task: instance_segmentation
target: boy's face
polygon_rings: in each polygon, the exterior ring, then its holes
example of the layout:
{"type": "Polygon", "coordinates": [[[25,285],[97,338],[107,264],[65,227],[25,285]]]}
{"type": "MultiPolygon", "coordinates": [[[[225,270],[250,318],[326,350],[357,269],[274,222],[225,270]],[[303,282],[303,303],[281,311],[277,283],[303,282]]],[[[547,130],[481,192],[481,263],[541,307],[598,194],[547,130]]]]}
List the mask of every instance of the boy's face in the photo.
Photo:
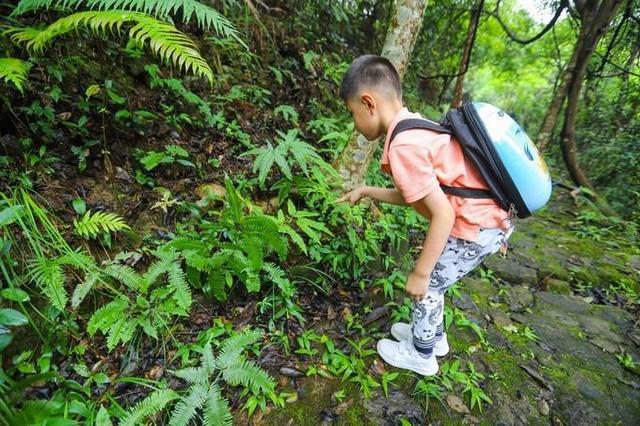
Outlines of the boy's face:
{"type": "Polygon", "coordinates": [[[381,136],[384,132],[382,128],[378,109],[374,97],[367,93],[363,93],[346,101],[346,106],[352,117],[353,118],[356,130],[366,137],[367,140],[372,141],[381,136]]]}

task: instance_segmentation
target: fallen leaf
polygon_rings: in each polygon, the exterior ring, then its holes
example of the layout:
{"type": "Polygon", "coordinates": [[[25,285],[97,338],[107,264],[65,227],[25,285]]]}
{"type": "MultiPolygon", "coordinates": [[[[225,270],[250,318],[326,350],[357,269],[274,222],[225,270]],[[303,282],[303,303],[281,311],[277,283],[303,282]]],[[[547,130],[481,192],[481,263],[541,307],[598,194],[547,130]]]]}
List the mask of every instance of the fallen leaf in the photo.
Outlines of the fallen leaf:
{"type": "Polygon", "coordinates": [[[450,408],[459,413],[466,414],[470,414],[470,411],[463,401],[459,396],[452,394],[447,394],[446,401],[450,408]]]}

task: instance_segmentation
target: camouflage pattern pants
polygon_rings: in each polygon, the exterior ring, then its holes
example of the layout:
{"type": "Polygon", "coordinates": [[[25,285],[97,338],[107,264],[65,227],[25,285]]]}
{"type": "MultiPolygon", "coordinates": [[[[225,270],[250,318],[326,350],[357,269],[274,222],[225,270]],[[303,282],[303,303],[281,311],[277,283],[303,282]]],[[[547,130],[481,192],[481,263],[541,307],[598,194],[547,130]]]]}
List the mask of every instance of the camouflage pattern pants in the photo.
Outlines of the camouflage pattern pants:
{"type": "Polygon", "coordinates": [[[499,229],[481,229],[478,238],[475,242],[464,240],[454,237],[449,237],[448,241],[429,278],[429,286],[426,296],[419,302],[413,302],[412,325],[413,343],[420,355],[426,358],[431,356],[436,342],[442,339],[444,331],[443,317],[444,307],[444,294],[448,288],[471,271],[482,262],[485,257],[498,251],[501,245],[505,244],[513,229],[506,231],[499,229]]]}

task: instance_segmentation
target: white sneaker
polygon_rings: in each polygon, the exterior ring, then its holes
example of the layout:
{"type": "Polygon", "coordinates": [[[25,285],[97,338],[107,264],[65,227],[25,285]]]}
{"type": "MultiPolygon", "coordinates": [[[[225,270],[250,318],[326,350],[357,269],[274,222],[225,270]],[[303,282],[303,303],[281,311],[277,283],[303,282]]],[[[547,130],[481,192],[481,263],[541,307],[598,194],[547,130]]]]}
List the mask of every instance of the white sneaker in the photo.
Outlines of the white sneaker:
{"type": "MultiPolygon", "coordinates": [[[[399,341],[411,339],[412,337],[412,332],[411,325],[406,323],[399,322],[393,324],[391,328],[391,333],[394,338],[399,341]]],[[[444,333],[442,339],[435,344],[434,348],[434,352],[436,356],[441,357],[447,355],[449,351],[449,347],[446,333],[444,333]]]]}
{"type": "Polygon", "coordinates": [[[415,348],[411,340],[404,340],[399,342],[389,339],[380,339],[377,344],[377,350],[382,359],[389,364],[396,367],[414,371],[425,376],[435,375],[438,370],[438,363],[434,355],[428,358],[421,357],[415,348]]]}

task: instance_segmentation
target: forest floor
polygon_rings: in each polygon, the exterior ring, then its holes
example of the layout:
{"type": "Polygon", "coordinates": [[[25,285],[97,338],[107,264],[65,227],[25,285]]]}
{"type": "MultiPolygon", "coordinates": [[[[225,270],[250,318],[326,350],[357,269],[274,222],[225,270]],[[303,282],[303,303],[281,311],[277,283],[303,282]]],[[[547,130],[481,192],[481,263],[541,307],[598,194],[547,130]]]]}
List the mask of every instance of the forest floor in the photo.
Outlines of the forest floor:
{"type": "MultiPolygon", "coordinates": [[[[503,425],[528,424],[637,424],[640,420],[640,320],[638,306],[631,304],[611,289],[624,287],[628,291],[640,281],[640,255],[624,238],[577,237],[571,230],[571,223],[575,218],[575,208],[568,190],[556,189],[552,203],[543,213],[519,222],[510,242],[510,249],[505,259],[496,254],[487,259],[480,274],[463,279],[457,295],[447,301],[484,330],[482,339],[468,327],[452,324],[447,331],[451,352],[440,360],[440,383],[456,380],[451,366],[459,359],[462,371],[469,361],[483,378],[483,388],[493,403],[470,409],[467,399],[445,389],[439,398],[419,398],[414,395],[414,388],[419,377],[374,361],[371,369],[380,375],[390,371],[402,372],[389,386],[387,398],[381,388],[374,389],[366,399],[354,384],[340,382],[339,378],[293,377],[292,371],[305,371],[305,364],[292,357],[283,366],[280,383],[296,395],[295,401],[267,414],[260,423],[279,425],[352,424],[394,425],[399,424],[480,424],[503,425]]],[[[368,325],[364,334],[373,337],[368,346],[374,347],[376,338],[389,337],[390,319],[383,310],[381,317],[368,325]]],[[[317,332],[339,334],[345,329],[344,322],[329,309],[327,319],[316,326],[317,332]]]]}

